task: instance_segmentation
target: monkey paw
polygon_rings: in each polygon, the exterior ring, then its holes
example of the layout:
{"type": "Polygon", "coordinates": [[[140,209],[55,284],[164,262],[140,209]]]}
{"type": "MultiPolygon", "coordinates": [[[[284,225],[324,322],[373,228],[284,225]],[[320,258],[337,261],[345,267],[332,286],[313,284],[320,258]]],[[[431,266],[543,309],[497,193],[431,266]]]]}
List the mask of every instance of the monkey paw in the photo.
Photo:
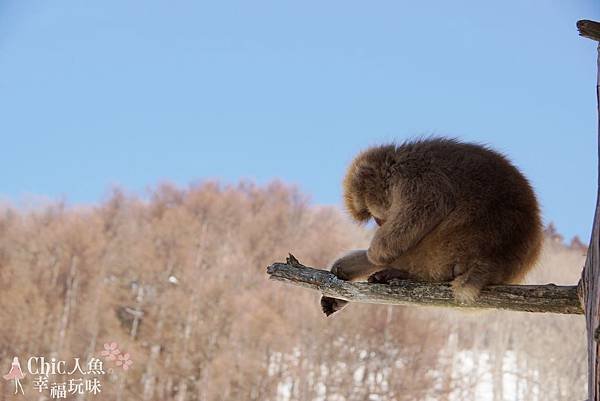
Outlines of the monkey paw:
{"type": "Polygon", "coordinates": [[[329,316],[338,311],[342,309],[349,301],[346,301],[334,298],[323,296],[320,301],[322,310],[327,316],[329,316]]]}
{"type": "Polygon", "coordinates": [[[382,270],[373,274],[368,278],[368,282],[371,283],[389,284],[393,280],[402,280],[409,279],[409,274],[405,271],[392,268],[387,268],[389,269],[382,270]]]}

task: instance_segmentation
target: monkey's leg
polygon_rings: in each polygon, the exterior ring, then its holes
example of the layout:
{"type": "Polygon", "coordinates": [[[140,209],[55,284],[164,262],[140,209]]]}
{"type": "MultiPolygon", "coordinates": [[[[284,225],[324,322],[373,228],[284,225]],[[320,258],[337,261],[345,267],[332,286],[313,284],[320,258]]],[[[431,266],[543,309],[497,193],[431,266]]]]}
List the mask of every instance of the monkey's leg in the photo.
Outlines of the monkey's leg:
{"type": "MultiPolygon", "coordinates": [[[[368,260],[366,250],[356,250],[345,255],[334,262],[331,269],[332,273],[342,280],[354,281],[367,276],[383,267],[375,265],[368,260]]],[[[328,316],[343,308],[348,302],[344,300],[323,296],[320,301],[323,312],[328,316]]]]}
{"type": "Polygon", "coordinates": [[[462,268],[458,266],[454,268],[454,273],[459,273],[452,282],[452,288],[455,298],[460,301],[465,303],[469,303],[475,300],[479,294],[482,288],[491,283],[492,275],[490,268],[484,264],[474,264],[466,269],[466,271],[462,272],[462,268]]]}

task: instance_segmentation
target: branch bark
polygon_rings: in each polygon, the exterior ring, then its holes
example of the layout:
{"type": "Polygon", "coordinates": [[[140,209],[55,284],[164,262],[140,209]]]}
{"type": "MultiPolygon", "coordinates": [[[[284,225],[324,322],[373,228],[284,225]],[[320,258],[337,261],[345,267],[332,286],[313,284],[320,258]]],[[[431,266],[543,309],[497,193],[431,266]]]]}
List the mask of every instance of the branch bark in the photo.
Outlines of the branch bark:
{"type": "Polygon", "coordinates": [[[374,284],[362,282],[350,282],[339,279],[331,272],[301,265],[291,254],[286,263],[274,263],[266,269],[271,279],[319,291],[324,295],[353,302],[378,304],[409,305],[488,309],[499,309],[517,311],[568,314],[584,314],[576,291],[578,286],[558,286],[553,284],[539,285],[514,285],[492,286],[483,289],[477,300],[471,304],[461,303],[455,300],[449,283],[429,283],[404,280],[394,281],[390,284],[374,284]]]}

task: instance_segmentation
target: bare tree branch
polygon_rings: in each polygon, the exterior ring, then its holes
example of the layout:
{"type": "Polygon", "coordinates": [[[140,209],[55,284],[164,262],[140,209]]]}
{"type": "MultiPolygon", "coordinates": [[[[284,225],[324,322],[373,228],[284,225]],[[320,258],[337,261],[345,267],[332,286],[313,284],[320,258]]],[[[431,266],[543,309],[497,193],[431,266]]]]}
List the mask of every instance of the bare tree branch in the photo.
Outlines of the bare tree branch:
{"type": "Polygon", "coordinates": [[[380,304],[433,306],[469,308],[498,309],[517,311],[569,314],[584,314],[576,291],[578,286],[558,286],[553,284],[539,285],[514,285],[492,286],[484,288],[476,301],[471,304],[463,304],[455,300],[449,283],[430,283],[400,280],[388,284],[374,284],[362,282],[350,282],[339,279],[331,272],[307,267],[299,263],[291,254],[285,263],[275,263],[268,267],[267,271],[271,279],[319,291],[324,295],[353,302],[380,304]]]}

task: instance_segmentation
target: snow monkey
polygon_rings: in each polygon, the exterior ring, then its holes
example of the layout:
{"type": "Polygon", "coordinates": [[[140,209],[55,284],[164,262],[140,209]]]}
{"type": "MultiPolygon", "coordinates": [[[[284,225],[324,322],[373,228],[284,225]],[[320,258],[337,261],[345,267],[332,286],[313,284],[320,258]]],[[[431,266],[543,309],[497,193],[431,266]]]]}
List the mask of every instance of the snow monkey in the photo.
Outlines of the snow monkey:
{"type": "MultiPolygon", "coordinates": [[[[451,281],[454,297],[461,302],[472,302],[485,285],[515,283],[520,281],[537,260],[542,245],[542,226],[538,204],[531,186],[521,172],[503,155],[485,146],[444,138],[430,138],[369,148],[358,155],[351,164],[343,182],[345,206],[354,220],[363,223],[373,218],[378,226],[368,249],[354,251],[334,261],[331,270],[338,278],[352,281],[367,278],[369,282],[386,283],[395,278],[435,282],[451,281]]],[[[320,301],[324,314],[329,315],[342,308],[348,302],[324,296],[320,301]]]]}

